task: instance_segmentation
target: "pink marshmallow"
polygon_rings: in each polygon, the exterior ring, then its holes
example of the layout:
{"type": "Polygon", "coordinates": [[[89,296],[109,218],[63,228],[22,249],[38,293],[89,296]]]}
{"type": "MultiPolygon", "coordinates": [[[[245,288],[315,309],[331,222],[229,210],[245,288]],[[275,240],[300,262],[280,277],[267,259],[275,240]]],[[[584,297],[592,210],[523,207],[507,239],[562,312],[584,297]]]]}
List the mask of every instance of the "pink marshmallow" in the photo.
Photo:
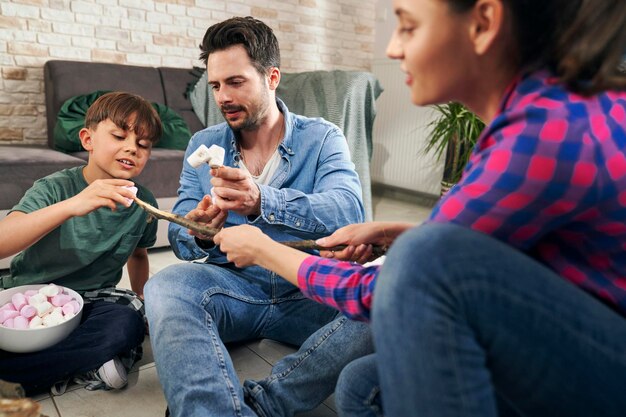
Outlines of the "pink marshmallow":
{"type": "Polygon", "coordinates": [[[1,308],[0,306],[0,311],[9,310],[13,311],[15,308],[12,303],[13,302],[11,302],[4,304],[1,308]]]}
{"type": "Polygon", "coordinates": [[[19,316],[14,319],[13,320],[13,325],[15,329],[17,329],[24,330],[29,328],[29,320],[23,316],[19,316]]]}
{"type": "Polygon", "coordinates": [[[8,319],[1,325],[7,328],[14,328],[14,319],[12,318],[8,319]]]}
{"type": "Polygon", "coordinates": [[[72,296],[65,294],[58,294],[54,296],[53,296],[50,302],[53,306],[57,307],[61,307],[66,304],[72,300],[72,296]]]}
{"type": "Polygon", "coordinates": [[[19,316],[20,313],[16,311],[8,310],[2,310],[4,311],[0,311],[0,323],[4,324],[7,320],[12,319],[13,319],[18,316],[19,316]]]}
{"type": "Polygon", "coordinates": [[[80,309],[79,303],[75,300],[71,300],[71,301],[64,305],[62,309],[63,309],[63,314],[66,316],[72,316],[78,313],[79,307],[80,309]]]}
{"type": "Polygon", "coordinates": [[[19,311],[23,306],[27,304],[27,301],[25,296],[21,293],[16,293],[11,297],[11,301],[16,310],[19,311]]]}
{"type": "Polygon", "coordinates": [[[37,314],[37,309],[34,307],[29,305],[25,305],[20,311],[20,315],[28,319],[32,318],[33,317],[37,314]]]}

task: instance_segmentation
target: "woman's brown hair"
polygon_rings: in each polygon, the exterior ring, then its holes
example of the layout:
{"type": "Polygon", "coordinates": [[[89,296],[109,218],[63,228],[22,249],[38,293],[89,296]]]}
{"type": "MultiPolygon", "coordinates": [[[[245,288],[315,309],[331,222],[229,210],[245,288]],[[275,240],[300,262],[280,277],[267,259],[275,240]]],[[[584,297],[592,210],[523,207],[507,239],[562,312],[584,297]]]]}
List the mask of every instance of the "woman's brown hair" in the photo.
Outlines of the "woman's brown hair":
{"type": "MultiPolygon", "coordinates": [[[[623,62],[626,58],[626,0],[501,0],[512,16],[513,31],[518,52],[518,63],[520,68],[531,70],[548,66],[573,91],[588,95],[601,91],[612,89],[621,90],[626,89],[626,74],[623,68],[623,62]]],[[[469,10],[477,0],[446,0],[453,11],[462,12],[469,10]]]]}

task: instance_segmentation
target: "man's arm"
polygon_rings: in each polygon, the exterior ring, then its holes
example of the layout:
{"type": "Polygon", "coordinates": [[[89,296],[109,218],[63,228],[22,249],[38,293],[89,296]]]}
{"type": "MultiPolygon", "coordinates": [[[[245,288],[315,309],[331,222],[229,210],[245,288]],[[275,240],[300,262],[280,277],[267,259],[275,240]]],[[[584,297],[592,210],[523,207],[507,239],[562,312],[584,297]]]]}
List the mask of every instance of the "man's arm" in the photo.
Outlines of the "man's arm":
{"type": "Polygon", "coordinates": [[[143,300],[143,292],[144,286],[149,277],[149,260],[147,250],[146,248],[136,248],[130,256],[127,262],[127,267],[132,291],[134,291],[143,300]]]}
{"type": "Polygon", "coordinates": [[[314,170],[301,172],[295,171],[300,167],[291,167],[292,171],[314,183],[311,192],[306,192],[297,187],[276,188],[265,185],[259,185],[261,192],[261,218],[266,222],[273,225],[281,225],[290,228],[292,234],[304,238],[314,238],[327,235],[346,225],[364,221],[364,211],[359,178],[350,159],[348,146],[345,138],[338,128],[334,127],[326,131],[318,154],[306,156],[317,162],[314,170]]]}

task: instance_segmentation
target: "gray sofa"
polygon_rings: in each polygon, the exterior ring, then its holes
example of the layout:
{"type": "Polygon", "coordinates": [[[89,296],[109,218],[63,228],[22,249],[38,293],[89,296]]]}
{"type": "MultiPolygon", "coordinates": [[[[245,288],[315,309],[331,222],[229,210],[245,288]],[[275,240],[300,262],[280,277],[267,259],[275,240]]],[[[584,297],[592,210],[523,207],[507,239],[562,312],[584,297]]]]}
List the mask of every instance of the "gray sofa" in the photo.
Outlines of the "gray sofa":
{"type": "MultiPolygon", "coordinates": [[[[44,65],[44,78],[48,136],[47,146],[32,146],[0,145],[0,218],[4,217],[36,180],[59,170],[84,164],[86,159],[86,153],[67,154],[54,150],[53,141],[53,131],[58,111],[66,100],[74,96],[88,93],[98,90],[110,90],[127,91],[138,94],[151,101],[161,103],[173,109],[185,119],[192,133],[204,128],[194,112],[190,102],[185,96],[189,83],[195,83],[198,79],[191,69],[142,67],[114,64],[51,60],[44,65]]],[[[151,190],[154,194],[160,207],[166,210],[170,209],[175,201],[185,151],[154,148],[149,162],[137,181],[151,190]]],[[[167,246],[167,223],[160,220],[156,247],[167,246]]],[[[10,258],[0,259],[0,269],[9,268],[10,258]]]]}

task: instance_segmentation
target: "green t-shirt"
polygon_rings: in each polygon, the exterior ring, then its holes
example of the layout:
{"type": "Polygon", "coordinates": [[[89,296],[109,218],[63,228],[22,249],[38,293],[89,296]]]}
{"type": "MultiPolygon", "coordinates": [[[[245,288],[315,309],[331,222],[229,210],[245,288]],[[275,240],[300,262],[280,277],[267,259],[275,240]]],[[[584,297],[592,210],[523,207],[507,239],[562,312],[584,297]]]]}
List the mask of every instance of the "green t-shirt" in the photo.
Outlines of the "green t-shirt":
{"type": "MultiPolygon", "coordinates": [[[[115,286],[121,279],[123,267],[136,247],[145,248],[152,246],[156,240],[157,221],[148,222],[148,214],[134,202],[129,208],[118,204],[116,212],[107,207],[100,208],[84,216],[71,218],[11,260],[10,277],[3,277],[3,285],[7,288],[16,286],[51,282],[80,291],[92,290],[115,286]]],[[[36,181],[12,210],[29,213],[75,196],[88,186],[83,175],[82,166],[63,170],[36,181]]],[[[142,200],[152,205],[156,205],[155,198],[149,190],[136,183],[138,190],[137,196],[142,200]]]]}

